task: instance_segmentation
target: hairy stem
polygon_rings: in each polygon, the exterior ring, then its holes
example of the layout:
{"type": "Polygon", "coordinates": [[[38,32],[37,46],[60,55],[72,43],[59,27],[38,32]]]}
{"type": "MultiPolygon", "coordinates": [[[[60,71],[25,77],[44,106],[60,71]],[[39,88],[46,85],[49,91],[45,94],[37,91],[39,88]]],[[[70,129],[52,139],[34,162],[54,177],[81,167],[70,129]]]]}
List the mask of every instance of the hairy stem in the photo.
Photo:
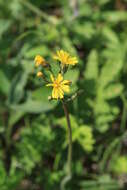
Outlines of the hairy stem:
{"type": "Polygon", "coordinates": [[[72,163],[72,133],[70,120],[68,111],[67,106],[63,100],[62,102],[64,111],[67,122],[68,132],[68,152],[67,167],[67,174],[63,179],[61,183],[61,190],[65,190],[65,187],[67,183],[71,178],[71,169],[72,165],[71,167],[72,163]]]}

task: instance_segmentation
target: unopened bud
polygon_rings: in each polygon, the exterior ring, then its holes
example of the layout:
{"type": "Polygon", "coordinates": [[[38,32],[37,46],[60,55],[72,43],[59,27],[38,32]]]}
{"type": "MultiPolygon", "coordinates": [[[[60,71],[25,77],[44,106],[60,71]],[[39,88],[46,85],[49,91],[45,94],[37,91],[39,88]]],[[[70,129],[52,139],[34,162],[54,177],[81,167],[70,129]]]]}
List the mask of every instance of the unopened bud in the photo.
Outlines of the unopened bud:
{"type": "Polygon", "coordinates": [[[43,77],[43,73],[39,71],[37,74],[37,77],[43,77]]]}
{"type": "Polygon", "coordinates": [[[38,55],[35,57],[35,65],[36,67],[41,66],[39,65],[46,66],[47,65],[46,61],[42,56],[38,55]]]}

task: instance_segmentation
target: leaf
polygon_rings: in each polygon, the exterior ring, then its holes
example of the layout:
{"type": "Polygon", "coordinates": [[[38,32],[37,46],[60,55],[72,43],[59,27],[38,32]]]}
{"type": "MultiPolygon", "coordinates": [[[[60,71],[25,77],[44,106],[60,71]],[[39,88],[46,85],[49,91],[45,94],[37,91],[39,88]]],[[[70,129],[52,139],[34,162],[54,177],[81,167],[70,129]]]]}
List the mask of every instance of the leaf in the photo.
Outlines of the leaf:
{"type": "Polygon", "coordinates": [[[122,94],[123,89],[123,85],[118,83],[116,84],[112,84],[107,87],[104,91],[104,94],[103,95],[105,99],[109,99],[114,98],[118,96],[120,96],[121,92],[122,94]]]}
{"type": "Polygon", "coordinates": [[[116,60],[113,62],[107,62],[103,67],[101,71],[101,74],[99,79],[98,82],[99,83],[98,86],[104,87],[109,83],[114,81],[114,80],[119,74],[122,68],[123,63],[122,62],[121,60],[117,60],[116,62],[116,60]]]}
{"type": "Polygon", "coordinates": [[[30,128],[23,128],[21,132],[21,141],[16,143],[16,154],[15,159],[20,166],[25,172],[30,174],[32,169],[36,166],[36,164],[40,163],[40,161],[42,157],[45,152],[48,153],[50,145],[51,145],[52,141],[54,138],[54,134],[51,132],[51,128],[48,126],[44,126],[40,123],[34,123],[34,125],[32,124],[30,128]]]}
{"type": "Polygon", "coordinates": [[[19,104],[15,104],[11,106],[12,109],[17,110],[20,112],[25,113],[41,113],[46,112],[53,109],[57,104],[58,102],[54,100],[50,101],[48,100],[48,96],[51,95],[52,89],[49,88],[44,86],[45,87],[41,87],[31,92],[31,98],[28,98],[25,103],[19,104]]]}
{"type": "Polygon", "coordinates": [[[127,174],[127,156],[118,156],[120,157],[116,156],[114,159],[113,161],[112,159],[111,165],[112,171],[119,175],[120,174],[127,174]]]}
{"type": "Polygon", "coordinates": [[[109,104],[105,101],[98,98],[99,99],[95,102],[94,107],[94,111],[96,114],[97,115],[104,113],[106,114],[110,113],[110,111],[111,109],[109,104]]]}
{"type": "Polygon", "coordinates": [[[34,58],[36,55],[47,56],[48,52],[48,48],[42,45],[40,46],[33,47],[26,51],[24,55],[26,59],[27,57],[27,59],[30,58],[34,59],[34,58]]]}
{"type": "Polygon", "coordinates": [[[98,55],[96,50],[92,50],[89,55],[87,64],[85,72],[85,78],[91,80],[89,79],[93,79],[96,80],[98,76],[98,55]]]}
{"type": "Polygon", "coordinates": [[[22,73],[24,72],[20,72],[16,74],[11,84],[10,90],[8,98],[8,103],[10,104],[14,104],[19,102],[23,96],[24,94],[24,88],[27,82],[28,74],[26,72],[22,73]]]}
{"type": "Polygon", "coordinates": [[[40,87],[32,91],[32,98],[35,100],[43,101],[49,103],[48,98],[49,95],[50,97],[52,90],[53,89],[45,86],[41,86],[43,87],[40,87]]]}
{"type": "Polygon", "coordinates": [[[18,111],[20,110],[12,111],[11,109],[10,117],[9,118],[8,125],[11,126],[15,125],[24,115],[24,112],[22,111],[18,111]]]}
{"type": "MultiPolygon", "coordinates": [[[[91,152],[93,150],[93,146],[95,142],[95,139],[94,141],[92,130],[90,126],[84,125],[79,125],[76,121],[75,116],[74,118],[71,114],[70,117],[70,118],[72,130],[72,141],[75,142],[79,143],[83,149],[87,152],[91,152]]],[[[68,137],[66,118],[64,117],[62,118],[58,120],[57,119],[57,124],[58,124],[63,127],[66,131],[66,138],[68,137]]],[[[63,146],[65,148],[67,145],[67,143],[66,140],[63,146]]]]}
{"type": "Polygon", "coordinates": [[[99,176],[98,176],[96,180],[87,180],[83,181],[80,183],[82,188],[84,188],[81,190],[85,189],[90,190],[112,190],[119,189],[120,187],[120,186],[117,181],[113,179],[107,174],[99,176]]]}
{"type": "MultiPolygon", "coordinates": [[[[73,31],[75,31],[78,36],[82,38],[80,39],[84,39],[82,40],[87,39],[88,39],[88,40],[92,38],[95,32],[95,29],[92,23],[91,22],[87,22],[87,20],[84,24],[82,23],[83,24],[77,23],[73,26],[73,31]]],[[[89,10],[86,9],[85,11],[87,12],[89,10]]]]}
{"type": "Polygon", "coordinates": [[[110,42],[111,43],[118,45],[119,45],[119,39],[117,35],[112,29],[107,26],[105,26],[102,31],[103,35],[107,38],[105,39],[109,41],[107,42],[106,40],[106,44],[110,42]]]}
{"type": "Polygon", "coordinates": [[[11,20],[4,19],[0,19],[0,40],[2,36],[6,31],[7,31],[11,24],[11,20]]]}
{"type": "Polygon", "coordinates": [[[73,56],[76,56],[77,53],[76,52],[75,46],[74,48],[72,41],[67,37],[69,36],[63,36],[62,39],[62,44],[63,48],[73,56]]]}
{"type": "Polygon", "coordinates": [[[57,77],[59,72],[60,72],[60,67],[58,62],[56,63],[57,62],[52,62],[51,65],[51,69],[55,78],[57,77]]]}
{"type": "Polygon", "coordinates": [[[23,17],[22,13],[23,9],[22,11],[22,6],[20,2],[17,0],[13,0],[10,5],[11,14],[12,14],[15,19],[19,18],[22,19],[23,17]]]}
{"type": "Polygon", "coordinates": [[[8,94],[10,86],[10,83],[8,79],[2,70],[0,70],[0,91],[6,95],[8,94]]]}
{"type": "Polygon", "coordinates": [[[73,70],[69,70],[65,73],[64,78],[66,80],[70,80],[72,82],[70,88],[70,93],[74,93],[77,89],[77,85],[76,84],[78,81],[79,71],[76,69],[71,69],[73,70]]]}
{"type": "Polygon", "coordinates": [[[116,24],[117,23],[121,21],[127,21],[127,13],[124,11],[107,11],[103,13],[102,16],[103,18],[109,22],[109,21],[116,24]]]}
{"type": "Polygon", "coordinates": [[[17,105],[12,105],[11,108],[15,110],[17,110],[24,113],[36,113],[34,114],[46,112],[52,109],[53,109],[54,106],[49,102],[49,103],[41,101],[33,100],[27,100],[27,101],[21,104],[17,105]]]}
{"type": "Polygon", "coordinates": [[[95,140],[93,138],[92,130],[89,126],[83,125],[82,125],[78,127],[73,133],[72,137],[73,141],[77,141],[82,147],[85,151],[90,152],[93,150],[93,146],[95,142],[95,140]]]}
{"type": "Polygon", "coordinates": [[[78,81],[79,71],[76,69],[72,69],[70,70],[69,70],[65,73],[64,78],[68,80],[72,81],[72,84],[76,83],[78,81]]]}

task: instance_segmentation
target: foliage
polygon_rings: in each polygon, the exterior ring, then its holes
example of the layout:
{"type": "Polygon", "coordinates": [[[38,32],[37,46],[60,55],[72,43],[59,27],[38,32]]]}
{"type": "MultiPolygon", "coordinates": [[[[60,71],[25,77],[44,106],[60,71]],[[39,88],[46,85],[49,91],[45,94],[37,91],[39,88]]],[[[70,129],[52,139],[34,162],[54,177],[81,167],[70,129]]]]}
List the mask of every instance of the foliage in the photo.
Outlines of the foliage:
{"type": "MultiPolygon", "coordinates": [[[[51,93],[49,88],[43,87],[44,83],[35,76],[34,62],[33,62],[35,55],[39,54],[43,56],[52,63],[52,70],[55,63],[49,58],[59,49],[63,49],[73,55],[78,57],[79,63],[72,70],[68,71],[66,78],[72,81],[71,99],[67,101],[71,119],[73,138],[73,148],[72,179],[68,185],[67,190],[73,189],[100,190],[126,189],[126,165],[127,161],[126,152],[127,144],[126,140],[127,134],[126,130],[127,110],[127,63],[127,39],[126,35],[127,31],[127,0],[97,0],[93,1],[87,0],[53,0],[55,1],[33,0],[0,0],[0,105],[0,190],[23,190],[60,189],[60,184],[66,164],[67,143],[66,122],[61,103],[54,101],[49,102],[48,97],[51,93]],[[81,93],[76,90],[81,88],[81,93]]],[[[54,74],[58,71],[53,70],[54,74]]]]}

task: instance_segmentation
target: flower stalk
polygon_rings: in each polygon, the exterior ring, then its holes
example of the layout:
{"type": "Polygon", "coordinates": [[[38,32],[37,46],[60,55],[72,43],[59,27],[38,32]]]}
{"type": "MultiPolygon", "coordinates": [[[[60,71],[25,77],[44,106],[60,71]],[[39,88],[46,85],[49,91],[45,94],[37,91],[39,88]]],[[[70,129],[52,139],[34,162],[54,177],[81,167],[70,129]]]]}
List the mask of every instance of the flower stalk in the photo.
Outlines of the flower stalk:
{"type": "Polygon", "coordinates": [[[71,169],[72,157],[72,132],[70,120],[69,115],[67,108],[67,107],[64,101],[62,101],[64,111],[67,122],[68,132],[68,146],[69,144],[68,151],[68,173],[72,174],[71,173],[71,169]]]}
{"type": "Polygon", "coordinates": [[[68,180],[69,182],[72,176],[72,132],[70,120],[69,114],[66,103],[62,100],[63,110],[64,108],[64,113],[66,118],[68,130],[68,151],[67,166],[67,171],[66,175],[61,182],[61,190],[65,190],[65,187],[68,182],[68,180]]]}

